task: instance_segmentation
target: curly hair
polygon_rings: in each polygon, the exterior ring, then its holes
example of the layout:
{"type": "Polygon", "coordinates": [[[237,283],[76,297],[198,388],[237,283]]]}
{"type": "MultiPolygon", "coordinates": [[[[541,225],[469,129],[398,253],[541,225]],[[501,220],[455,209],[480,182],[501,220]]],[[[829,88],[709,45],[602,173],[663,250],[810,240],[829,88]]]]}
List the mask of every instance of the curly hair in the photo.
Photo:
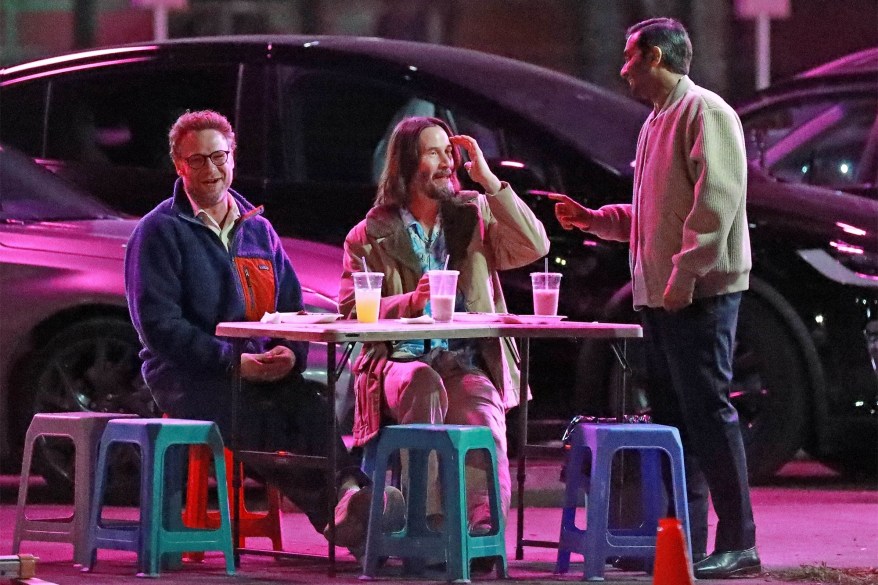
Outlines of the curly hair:
{"type": "Polygon", "coordinates": [[[235,135],[231,125],[226,117],[219,113],[211,110],[204,110],[192,112],[187,111],[179,117],[172,126],[168,134],[171,159],[178,157],[177,146],[186,134],[205,130],[215,130],[221,133],[227,141],[230,150],[234,152],[236,146],[235,135]]]}

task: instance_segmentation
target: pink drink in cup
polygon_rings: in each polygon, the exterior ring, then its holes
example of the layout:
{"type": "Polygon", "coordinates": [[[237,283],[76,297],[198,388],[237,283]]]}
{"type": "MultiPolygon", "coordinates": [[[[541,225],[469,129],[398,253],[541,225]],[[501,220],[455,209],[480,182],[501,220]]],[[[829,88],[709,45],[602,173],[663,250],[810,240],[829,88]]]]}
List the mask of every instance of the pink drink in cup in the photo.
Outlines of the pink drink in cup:
{"type": "Polygon", "coordinates": [[[436,322],[450,322],[453,318],[454,308],[459,271],[455,270],[429,270],[428,274],[430,286],[430,299],[431,315],[436,322]]]}
{"type": "Polygon", "coordinates": [[[559,289],[561,277],[561,273],[546,272],[535,272],[531,274],[533,291],[534,315],[552,316],[557,315],[558,307],[559,289]]]}

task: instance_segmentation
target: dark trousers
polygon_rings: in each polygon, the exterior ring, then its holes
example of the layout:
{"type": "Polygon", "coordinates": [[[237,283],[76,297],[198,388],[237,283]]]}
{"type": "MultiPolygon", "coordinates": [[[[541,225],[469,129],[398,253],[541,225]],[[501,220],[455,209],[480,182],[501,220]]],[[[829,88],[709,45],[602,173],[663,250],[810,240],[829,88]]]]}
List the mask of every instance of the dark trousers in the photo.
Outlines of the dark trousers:
{"type": "MultiPolygon", "coordinates": [[[[328,422],[329,408],[328,400],[321,394],[322,385],[296,375],[277,383],[265,384],[243,383],[239,421],[239,449],[258,451],[284,451],[305,455],[328,456],[330,444],[335,441],[341,478],[353,477],[361,484],[367,481],[359,470],[359,461],[347,451],[339,436],[331,437],[328,422]]],[[[241,455],[241,459],[247,466],[275,486],[304,512],[316,530],[322,531],[329,520],[329,499],[327,493],[326,471],[320,469],[289,465],[284,461],[261,457],[257,458],[241,455]]],[[[218,401],[220,408],[215,409],[211,418],[217,422],[226,441],[231,437],[230,405],[218,401]]]]}
{"type": "Polygon", "coordinates": [[[680,430],[683,443],[691,530],[692,554],[696,557],[706,552],[707,538],[708,493],[718,518],[715,551],[743,550],[755,546],[755,526],[751,505],[744,448],[737,413],[729,398],[732,369],[732,354],[741,292],[696,300],[692,305],[674,313],[659,309],[644,309],[642,313],[648,378],[647,393],[651,405],[654,422],[674,426],[680,430]]]}

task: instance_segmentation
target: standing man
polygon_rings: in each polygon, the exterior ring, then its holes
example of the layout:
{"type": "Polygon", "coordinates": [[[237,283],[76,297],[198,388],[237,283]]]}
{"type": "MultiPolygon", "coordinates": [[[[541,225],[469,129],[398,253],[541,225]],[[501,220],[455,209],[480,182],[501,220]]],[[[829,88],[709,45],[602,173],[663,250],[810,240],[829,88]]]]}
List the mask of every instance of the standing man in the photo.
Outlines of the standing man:
{"type": "MultiPolygon", "coordinates": [[[[179,178],[170,197],[141,219],[128,242],[125,265],[125,282],[130,313],[142,344],[143,376],[161,410],[174,417],[216,421],[225,439],[231,438],[232,371],[236,355],[230,342],[213,335],[217,324],[224,321],[258,321],[265,312],[302,310],[301,286],[276,232],[258,209],[231,188],[235,159],[235,135],[227,119],[214,111],[185,112],[175,123],[169,133],[170,153],[179,178]]],[[[342,463],[347,452],[338,437],[328,436],[328,404],[301,375],[306,366],[307,343],[265,338],[248,339],[238,365],[243,383],[239,416],[240,446],[249,449],[326,455],[330,441],[337,441],[342,463]]],[[[324,471],[307,469],[282,475],[271,469],[262,469],[306,515],[318,531],[324,530],[330,516],[324,471]]],[[[345,481],[356,482],[355,473],[345,481]]]]}
{"type": "Polygon", "coordinates": [[[737,114],[719,96],[694,84],[687,75],[693,51],[688,35],[682,24],[670,18],[655,18],[628,28],[622,75],[636,97],[650,102],[654,108],[641,129],[636,150],[633,204],[608,205],[593,211],[562,195],[553,196],[556,216],[564,229],[576,227],[608,240],[629,241],[634,306],[641,311],[647,360],[648,394],[655,422],[679,427],[683,437],[695,575],[699,578],[726,578],[760,572],[743,443],[737,413],[729,399],[733,344],[742,292],[748,288],[751,259],[745,204],[747,171],[742,127],[737,114]],[[718,516],[714,553],[706,557],[708,493],[718,516]]]}
{"type": "MultiPolygon", "coordinates": [[[[339,305],[341,312],[351,319],[356,314],[352,273],[366,269],[384,272],[380,318],[416,317],[425,313],[430,295],[427,270],[443,268],[447,256],[449,269],[460,270],[455,311],[507,312],[498,272],[530,264],[548,253],[549,243],[542,224],[512,189],[491,171],[475,139],[467,136],[454,136],[445,121],[428,117],[412,117],[401,120],[392,133],[374,207],[346,237],[339,305]],[[470,178],[484,188],[485,194],[461,190],[456,174],[461,162],[458,147],[466,150],[470,160],[464,166],[470,178]]],[[[439,423],[489,426],[495,439],[502,511],[505,517],[512,493],[506,445],[506,410],[519,404],[519,376],[516,347],[510,338],[473,340],[432,340],[433,349],[424,355],[424,342],[368,343],[355,364],[357,398],[354,431],[355,444],[364,445],[378,434],[383,418],[400,423],[439,423]]],[[[484,473],[467,473],[467,496],[470,531],[475,534],[487,534],[491,528],[484,473]]],[[[438,490],[431,488],[427,514],[438,512],[438,490]]],[[[471,461],[472,467],[484,469],[486,461],[471,461]]],[[[441,519],[434,514],[430,520],[438,525],[441,519]]]]}

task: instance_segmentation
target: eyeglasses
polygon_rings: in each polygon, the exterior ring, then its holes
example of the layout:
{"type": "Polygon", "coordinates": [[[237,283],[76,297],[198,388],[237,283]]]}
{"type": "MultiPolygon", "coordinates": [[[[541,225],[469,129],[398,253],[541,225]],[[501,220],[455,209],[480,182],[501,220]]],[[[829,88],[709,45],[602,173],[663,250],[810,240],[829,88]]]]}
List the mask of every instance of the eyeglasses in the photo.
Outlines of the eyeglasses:
{"type": "Polygon", "coordinates": [[[191,169],[196,170],[202,168],[206,163],[208,158],[216,166],[221,166],[225,164],[228,158],[230,151],[221,150],[217,150],[208,155],[198,154],[194,154],[188,157],[182,158],[191,169]]]}

